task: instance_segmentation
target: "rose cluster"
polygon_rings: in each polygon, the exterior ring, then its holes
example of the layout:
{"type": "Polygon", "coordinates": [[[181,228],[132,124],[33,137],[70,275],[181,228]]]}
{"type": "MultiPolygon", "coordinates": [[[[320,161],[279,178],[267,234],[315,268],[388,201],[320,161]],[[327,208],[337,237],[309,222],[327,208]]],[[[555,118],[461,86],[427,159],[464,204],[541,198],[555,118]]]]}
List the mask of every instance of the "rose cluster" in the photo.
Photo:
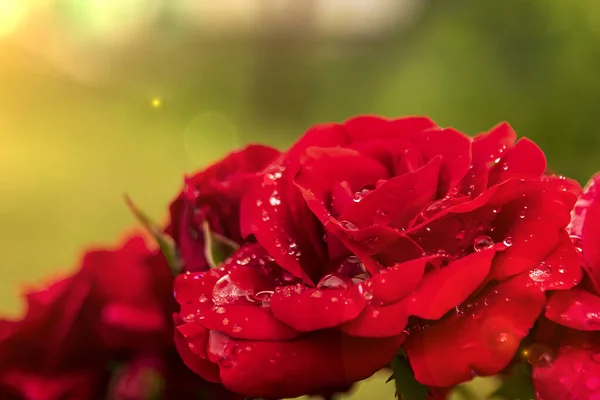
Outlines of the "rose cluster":
{"type": "Polygon", "coordinates": [[[176,307],[172,298],[172,276],[161,253],[149,249],[143,236],[132,233],[117,248],[100,248],[87,251],[76,272],[41,289],[26,292],[27,313],[21,320],[0,320],[0,400],[119,400],[240,399],[244,397],[229,392],[221,386],[206,381],[190,372],[180,360],[172,341],[173,315],[176,307]]]}
{"type": "Polygon", "coordinates": [[[164,230],[153,230],[163,252],[148,249],[139,236],[129,240],[121,249],[89,252],[77,273],[43,291],[27,294],[29,310],[23,320],[0,323],[0,388],[16,398],[31,400],[86,399],[220,399],[244,397],[274,399],[342,392],[381,369],[390,367],[413,383],[424,398],[443,399],[452,388],[477,376],[508,375],[515,366],[525,365],[533,396],[541,400],[600,399],[600,177],[594,178],[584,191],[575,180],[548,173],[543,151],[528,138],[518,138],[506,122],[472,137],[423,117],[392,119],[361,115],[342,124],[315,125],[285,152],[255,144],[234,152],[204,170],[185,178],[183,188],[170,205],[170,219],[164,230]]]}

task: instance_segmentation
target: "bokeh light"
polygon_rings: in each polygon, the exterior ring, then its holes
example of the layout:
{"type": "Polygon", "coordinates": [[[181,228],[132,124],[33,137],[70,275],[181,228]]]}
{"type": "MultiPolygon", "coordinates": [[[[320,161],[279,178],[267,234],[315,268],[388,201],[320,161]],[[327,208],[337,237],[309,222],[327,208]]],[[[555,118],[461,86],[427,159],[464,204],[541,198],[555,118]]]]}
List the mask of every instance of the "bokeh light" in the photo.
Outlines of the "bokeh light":
{"type": "Polygon", "coordinates": [[[74,25],[78,33],[110,45],[126,44],[135,38],[155,22],[161,10],[163,0],[58,0],[60,8],[74,25]]]}
{"type": "Polygon", "coordinates": [[[26,19],[29,9],[29,4],[28,0],[0,0],[0,39],[9,36],[17,31],[20,26],[26,19]]]}

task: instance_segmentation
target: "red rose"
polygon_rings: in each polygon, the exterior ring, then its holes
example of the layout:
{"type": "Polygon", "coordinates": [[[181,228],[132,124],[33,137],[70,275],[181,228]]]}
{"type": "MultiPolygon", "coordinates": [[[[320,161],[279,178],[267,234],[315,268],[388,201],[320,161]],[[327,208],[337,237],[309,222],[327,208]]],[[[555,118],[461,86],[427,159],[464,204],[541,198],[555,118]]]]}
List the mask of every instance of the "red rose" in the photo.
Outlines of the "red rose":
{"type": "Polygon", "coordinates": [[[546,350],[545,356],[551,362],[542,362],[538,359],[534,360],[533,382],[540,400],[568,400],[583,399],[596,400],[600,399],[600,215],[600,175],[596,175],[588,184],[585,191],[576,204],[569,230],[581,256],[581,262],[586,275],[580,286],[569,291],[558,292],[551,295],[546,308],[545,317],[559,325],[553,325],[547,320],[537,331],[538,345],[546,350]]]}
{"type": "MultiPolygon", "coordinates": [[[[287,151],[271,163],[248,186],[240,204],[242,247],[218,269],[204,272],[188,272],[176,278],[175,289],[184,324],[177,328],[190,349],[179,349],[186,363],[206,379],[221,380],[228,389],[251,396],[289,397],[347,385],[367,377],[388,363],[408,334],[406,350],[417,379],[430,386],[445,387],[470,379],[472,374],[493,375],[506,366],[546,303],[544,291],[571,287],[581,278],[575,252],[565,229],[580,188],[574,181],[543,176],[546,166],[544,153],[528,138],[516,142],[515,132],[505,123],[473,139],[453,129],[440,128],[427,118],[384,119],[376,117],[358,117],[345,123],[315,126],[287,151]]],[[[210,213],[221,215],[218,203],[210,213]]]]}
{"type": "Polygon", "coordinates": [[[185,383],[178,379],[185,374],[185,366],[176,358],[172,337],[173,326],[171,315],[176,304],[172,297],[172,285],[173,279],[162,255],[148,249],[142,237],[134,236],[126,241],[120,248],[94,250],[86,253],[78,271],[68,278],[57,281],[44,289],[27,293],[28,312],[20,321],[0,321],[0,398],[12,398],[22,400],[90,400],[106,398],[109,380],[113,381],[117,390],[111,398],[117,400],[146,400],[147,388],[126,383],[135,380],[136,374],[125,383],[119,373],[110,378],[109,365],[118,364],[120,369],[132,370],[139,364],[136,360],[153,358],[155,365],[149,365],[144,371],[154,371],[165,383],[161,388],[163,395],[152,398],[176,400],[186,393],[193,393],[203,388],[217,389],[219,394],[208,398],[223,398],[224,391],[197,378],[185,383]],[[193,391],[189,389],[190,383],[195,385],[193,391]],[[137,396],[132,395],[138,389],[137,396]]]}
{"type": "Polygon", "coordinates": [[[251,145],[238,152],[233,152],[224,160],[191,177],[186,177],[184,189],[173,202],[170,207],[170,224],[166,230],[174,239],[185,267],[189,271],[200,271],[208,269],[208,264],[204,257],[204,241],[202,223],[207,220],[212,231],[225,236],[239,243],[242,239],[239,226],[239,208],[241,197],[260,177],[258,173],[280,153],[276,150],[265,146],[251,145]]]}

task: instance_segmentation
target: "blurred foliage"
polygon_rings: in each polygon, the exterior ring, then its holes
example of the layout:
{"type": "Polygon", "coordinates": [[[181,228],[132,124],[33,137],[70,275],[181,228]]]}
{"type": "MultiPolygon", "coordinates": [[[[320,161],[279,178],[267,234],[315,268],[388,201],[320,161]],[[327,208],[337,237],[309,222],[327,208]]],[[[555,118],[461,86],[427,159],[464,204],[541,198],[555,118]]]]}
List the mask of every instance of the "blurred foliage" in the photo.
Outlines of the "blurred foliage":
{"type": "MultiPolygon", "coordinates": [[[[264,142],[283,149],[313,123],[343,120],[355,114],[374,113],[390,116],[421,114],[430,116],[443,126],[452,126],[471,134],[489,129],[500,121],[508,120],[519,134],[534,139],[545,151],[553,171],[584,181],[598,169],[600,144],[596,118],[600,95],[600,3],[594,0],[455,0],[423,0],[423,9],[410,23],[379,36],[331,37],[315,35],[309,9],[297,9],[299,21],[295,30],[278,29],[253,35],[204,35],[183,27],[166,7],[153,27],[132,44],[115,51],[74,30],[62,35],[72,43],[59,59],[50,50],[63,39],[38,28],[37,36],[0,42],[0,223],[5,229],[1,236],[3,258],[0,303],[3,311],[16,316],[23,307],[17,300],[20,285],[72,269],[83,247],[110,243],[135,222],[121,198],[127,191],[155,220],[166,217],[166,206],[181,186],[182,176],[220,158],[231,149],[250,142],[264,142]]],[[[374,384],[361,386],[358,398],[387,398],[395,389],[374,384]]],[[[82,29],[87,25],[78,8],[69,8],[58,24],[82,29]]],[[[479,397],[484,398],[498,386],[474,382],[479,397]]],[[[59,2],[62,9],[76,0],[59,2]]],[[[388,377],[375,378],[380,384],[388,377]]]]}

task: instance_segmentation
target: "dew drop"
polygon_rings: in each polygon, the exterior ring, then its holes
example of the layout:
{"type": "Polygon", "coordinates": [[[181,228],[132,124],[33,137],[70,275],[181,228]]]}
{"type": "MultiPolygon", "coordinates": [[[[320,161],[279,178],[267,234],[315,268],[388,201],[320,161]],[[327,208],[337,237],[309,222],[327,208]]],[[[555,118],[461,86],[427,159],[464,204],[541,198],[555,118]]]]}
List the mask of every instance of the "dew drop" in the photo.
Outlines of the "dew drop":
{"type": "Polygon", "coordinates": [[[255,294],[254,297],[257,301],[261,302],[263,308],[264,307],[269,307],[270,305],[271,300],[272,296],[274,293],[273,291],[267,291],[269,290],[265,291],[261,291],[255,294]]]}
{"type": "Polygon", "coordinates": [[[267,211],[263,209],[261,214],[262,218],[261,218],[263,222],[269,221],[270,218],[267,211]]]}
{"type": "Polygon", "coordinates": [[[316,298],[320,298],[324,295],[323,294],[321,291],[318,290],[314,291],[311,295],[311,297],[316,298]]]}
{"type": "Polygon", "coordinates": [[[222,323],[224,325],[228,325],[229,323],[229,319],[227,318],[223,318],[222,323]]]}
{"type": "Polygon", "coordinates": [[[352,230],[353,231],[358,230],[358,228],[356,225],[349,221],[347,221],[343,220],[345,221],[340,221],[340,225],[346,229],[348,230],[352,230]]]}
{"type": "Polygon", "coordinates": [[[509,247],[511,247],[513,243],[513,241],[512,237],[506,237],[503,242],[504,246],[509,247]]]}
{"type": "Polygon", "coordinates": [[[198,299],[200,303],[205,303],[209,300],[207,296],[205,294],[201,294],[198,299]]]}
{"type": "Polygon", "coordinates": [[[363,297],[367,300],[372,300],[374,296],[372,292],[367,290],[362,293],[363,297]]]}
{"type": "Polygon", "coordinates": [[[261,207],[263,203],[262,200],[258,199],[257,201],[256,199],[256,205],[257,207],[261,207]]]}
{"type": "Polygon", "coordinates": [[[219,314],[224,314],[226,311],[227,310],[223,307],[217,307],[215,310],[216,313],[219,314]]]}
{"type": "Polygon", "coordinates": [[[581,254],[583,245],[581,237],[575,235],[571,235],[570,237],[575,249],[579,254],[580,252],[581,254]]]}
{"type": "Polygon", "coordinates": [[[248,289],[245,290],[239,287],[232,282],[230,277],[228,274],[221,277],[215,284],[213,291],[213,303],[218,306],[229,303],[234,302],[241,299],[248,299],[253,294],[252,290],[248,289]]]}
{"type": "Polygon", "coordinates": [[[332,302],[336,303],[340,300],[336,297],[332,297],[331,300],[332,302]]]}
{"type": "Polygon", "coordinates": [[[334,289],[346,289],[352,284],[352,280],[347,277],[340,274],[335,273],[333,274],[329,274],[322,278],[318,283],[317,288],[321,289],[325,288],[334,289]]]}
{"type": "Polygon", "coordinates": [[[530,278],[535,281],[538,282],[543,282],[549,279],[551,275],[551,269],[545,262],[541,262],[536,268],[532,269],[529,273],[530,278]]]}
{"type": "Polygon", "coordinates": [[[372,317],[374,318],[378,318],[380,315],[380,311],[378,310],[373,310],[372,313],[372,317]]]}
{"type": "Polygon", "coordinates": [[[188,314],[184,319],[185,322],[194,322],[195,318],[195,314],[188,314]]]}
{"type": "Polygon", "coordinates": [[[475,239],[473,246],[475,251],[480,252],[491,248],[494,246],[494,242],[492,238],[488,236],[480,236],[475,239]]]}
{"type": "Polygon", "coordinates": [[[502,169],[505,171],[507,171],[509,167],[508,163],[506,162],[505,161],[502,165],[502,169]]]}
{"type": "Polygon", "coordinates": [[[302,294],[305,290],[305,286],[303,284],[299,283],[298,283],[294,286],[294,290],[296,294],[302,294]]]}
{"type": "Polygon", "coordinates": [[[277,192],[274,192],[274,194],[269,198],[269,202],[271,206],[277,206],[281,204],[281,199],[275,194],[277,192]]]}
{"type": "Polygon", "coordinates": [[[242,331],[242,330],[241,326],[236,324],[236,325],[233,326],[232,330],[233,332],[238,333],[242,331]]]}

